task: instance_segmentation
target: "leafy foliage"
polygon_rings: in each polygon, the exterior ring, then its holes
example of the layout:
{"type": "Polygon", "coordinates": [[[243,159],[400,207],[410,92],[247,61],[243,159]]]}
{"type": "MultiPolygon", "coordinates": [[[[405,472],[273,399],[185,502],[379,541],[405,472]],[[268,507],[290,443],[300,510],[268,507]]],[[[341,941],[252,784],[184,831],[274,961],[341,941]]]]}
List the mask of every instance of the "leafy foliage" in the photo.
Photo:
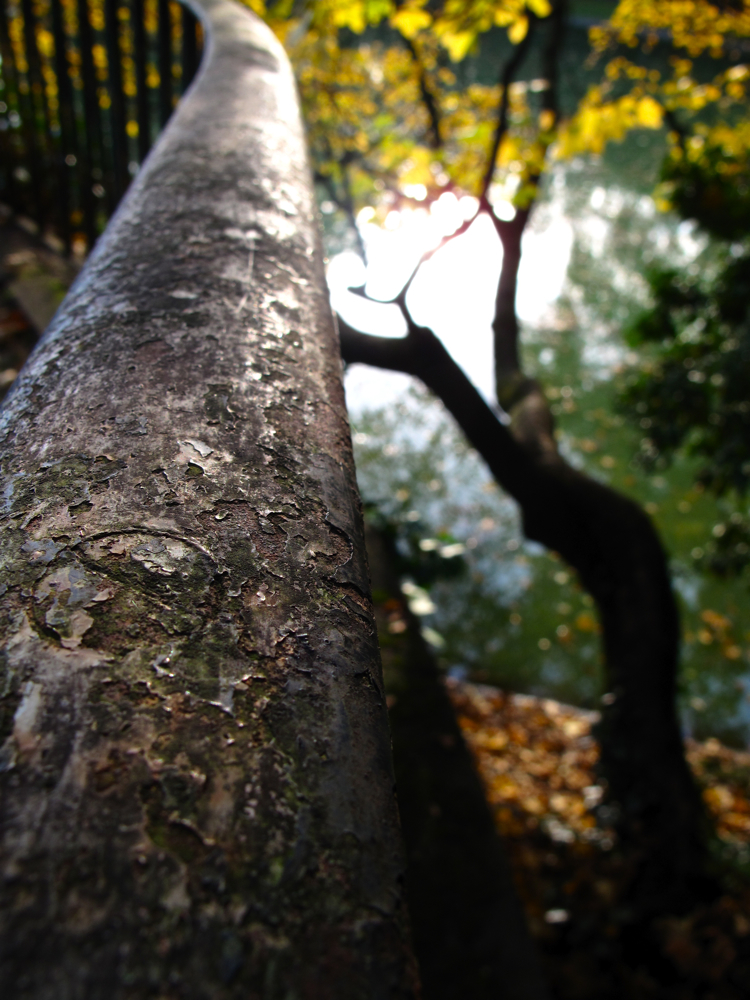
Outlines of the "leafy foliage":
{"type": "MultiPolygon", "coordinates": [[[[629,333],[634,345],[652,345],[649,361],[631,374],[621,399],[625,407],[635,411],[649,436],[641,441],[641,460],[651,465],[671,459],[680,448],[703,461],[698,481],[720,495],[729,493],[739,500],[750,488],[750,270],[750,255],[744,253],[737,259],[726,253],[718,276],[710,281],[686,281],[673,271],[655,271],[649,276],[656,305],[638,318],[629,333]]],[[[748,523],[743,513],[736,509],[725,523],[716,523],[706,556],[706,565],[721,575],[739,574],[746,567],[750,553],[748,523]]]]}
{"type": "Polygon", "coordinates": [[[648,443],[643,448],[644,458],[653,461],[684,446],[692,454],[699,455],[705,462],[700,478],[704,484],[720,494],[732,489],[743,495],[750,484],[750,336],[748,309],[750,297],[750,256],[743,254],[738,260],[729,257],[716,280],[701,287],[700,281],[685,282],[675,272],[655,271],[649,277],[656,305],[639,318],[628,332],[633,344],[659,341],[651,363],[631,378],[624,396],[625,404],[634,408],[649,431],[648,443]]]}
{"type": "MultiPolygon", "coordinates": [[[[659,5],[641,0],[621,0],[607,25],[591,31],[594,50],[611,56],[605,68],[606,82],[590,90],[569,127],[568,148],[593,147],[625,130],[627,113],[633,119],[646,100],[669,129],[669,148],[656,194],[657,205],[695,222],[714,240],[733,242],[711,250],[715,263],[700,275],[686,275],[661,267],[647,273],[653,305],[626,330],[631,345],[643,349],[641,364],[629,374],[621,403],[634,414],[648,436],[641,440],[640,459],[646,466],[665,465],[679,451],[702,460],[697,482],[739,504],[750,484],[750,339],[747,305],[750,282],[750,255],[743,244],[750,230],[750,119],[746,113],[750,70],[743,60],[742,40],[750,36],[750,4],[745,0],[717,5],[700,0],[670,0],[659,5]],[[651,54],[666,38],[672,45],[663,70],[647,64],[651,54]]],[[[728,522],[715,525],[713,539],[701,551],[700,561],[722,574],[739,572],[748,561],[748,527],[743,510],[735,510],[728,522]]]]}
{"type": "Polygon", "coordinates": [[[601,80],[592,86],[571,117],[563,122],[549,107],[549,80],[511,82],[505,95],[500,85],[461,84],[455,64],[479,50],[482,39],[502,28],[514,47],[524,43],[532,29],[552,13],[551,0],[405,0],[328,0],[306,4],[246,0],[274,29],[285,44],[296,67],[316,172],[335,202],[353,220],[355,210],[387,191],[398,200],[437,198],[446,188],[479,194],[504,96],[508,103],[506,127],[495,163],[496,194],[522,208],[528,204],[550,148],[557,159],[602,152],[609,142],[620,142],[632,129],[670,129],[671,149],[658,199],[663,208],[673,207],[730,239],[746,224],[738,213],[749,170],[746,157],[750,127],[746,111],[750,68],[741,62],[737,41],[750,36],[750,0],[715,5],[704,0],[621,0],[607,23],[590,30],[594,58],[605,58],[601,80]],[[671,53],[662,69],[655,68],[651,53],[668,37],[671,53]]]}
{"type": "MultiPolygon", "coordinates": [[[[503,87],[477,83],[461,85],[454,64],[479,48],[482,37],[503,28],[513,46],[524,41],[532,25],[551,14],[550,0],[449,0],[433,5],[420,0],[399,4],[384,0],[330,0],[301,7],[283,0],[265,5],[261,0],[248,0],[250,6],[268,21],[287,47],[297,74],[315,170],[335,203],[352,217],[357,209],[388,191],[399,200],[419,199],[429,202],[448,189],[479,194],[503,96],[503,87]]],[[[527,180],[541,169],[553,122],[542,110],[544,83],[536,89],[517,83],[508,88],[509,118],[512,125],[498,152],[499,185],[520,198],[527,180]]]]}
{"type": "Polygon", "coordinates": [[[613,39],[631,48],[636,48],[644,39],[651,48],[659,42],[658,32],[669,32],[674,48],[684,49],[694,58],[707,52],[717,58],[722,54],[727,37],[747,37],[750,32],[750,5],[746,1],[711,3],[704,0],[662,0],[658,3],[653,0],[621,0],[606,26],[592,30],[592,39],[597,47],[604,49],[613,39]]]}
{"type": "Polygon", "coordinates": [[[621,0],[607,24],[591,29],[591,44],[599,57],[609,54],[602,83],[593,86],[564,130],[560,146],[561,153],[601,152],[607,142],[621,139],[630,128],[668,126],[671,148],[659,194],[661,208],[676,208],[685,218],[694,218],[716,235],[731,239],[747,230],[746,201],[749,168],[747,157],[750,123],[747,114],[747,91],[750,69],[742,60],[741,40],[750,37],[750,2],[713,4],[702,0],[668,0],[659,4],[649,0],[621,0]],[[664,68],[656,68],[651,54],[666,41],[670,47],[664,68]]]}
{"type": "MultiPolygon", "coordinates": [[[[712,146],[706,149],[704,141],[698,142],[702,152],[699,158],[692,158],[688,155],[672,155],[663,166],[661,195],[668,198],[673,208],[684,218],[696,220],[704,230],[721,239],[742,240],[750,230],[750,163],[746,157],[750,132],[743,130],[742,148],[732,155],[728,146],[712,146]]],[[[740,142],[736,132],[734,138],[740,142]]]]}

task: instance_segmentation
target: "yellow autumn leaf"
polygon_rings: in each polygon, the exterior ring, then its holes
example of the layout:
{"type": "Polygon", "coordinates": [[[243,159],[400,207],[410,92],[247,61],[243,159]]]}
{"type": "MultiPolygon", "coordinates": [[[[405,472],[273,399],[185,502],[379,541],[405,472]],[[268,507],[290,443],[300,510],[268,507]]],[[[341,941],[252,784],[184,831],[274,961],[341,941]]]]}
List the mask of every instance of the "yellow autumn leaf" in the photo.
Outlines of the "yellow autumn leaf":
{"type": "Polygon", "coordinates": [[[497,27],[505,27],[514,21],[519,12],[516,10],[511,10],[504,6],[500,6],[495,10],[493,19],[494,23],[497,27]]]}
{"type": "Polygon", "coordinates": [[[599,630],[599,626],[595,618],[590,614],[586,612],[582,612],[577,617],[575,621],[576,628],[584,632],[596,632],[599,630]]]}
{"type": "Polygon", "coordinates": [[[54,53],[54,37],[50,32],[44,29],[37,30],[36,36],[38,49],[43,56],[50,59],[54,53]]]}
{"type": "Polygon", "coordinates": [[[660,104],[649,96],[645,96],[638,101],[637,108],[637,119],[639,124],[644,127],[653,129],[661,127],[663,116],[663,110],[660,104]]]}
{"type": "Polygon", "coordinates": [[[732,623],[731,619],[711,609],[706,609],[701,612],[700,616],[703,621],[712,628],[718,631],[727,629],[731,627],[732,623]]]}
{"type": "Polygon", "coordinates": [[[552,9],[551,5],[548,0],[527,0],[527,5],[529,9],[539,17],[542,18],[546,17],[551,13],[552,9]]]}
{"type": "Polygon", "coordinates": [[[101,44],[92,45],[92,56],[94,64],[97,69],[103,69],[107,67],[107,55],[105,47],[101,44]]]}
{"type": "Polygon", "coordinates": [[[553,128],[555,121],[555,115],[550,109],[544,109],[539,116],[539,127],[541,131],[548,131],[553,128]]]}
{"type": "Polygon", "coordinates": [[[462,31],[458,32],[447,32],[442,35],[441,42],[448,52],[450,57],[453,62],[459,62],[465,57],[475,40],[475,33],[470,31],[462,31]]]}
{"type": "Polygon", "coordinates": [[[527,35],[529,24],[528,17],[524,16],[515,21],[508,30],[508,35],[509,39],[514,45],[520,43],[527,35]]]}
{"type": "Polygon", "coordinates": [[[391,0],[333,0],[329,14],[334,25],[347,28],[360,35],[369,24],[375,25],[393,12],[393,5],[391,0]]]}
{"type": "Polygon", "coordinates": [[[395,28],[405,37],[412,40],[419,32],[428,28],[431,23],[431,16],[427,11],[416,9],[403,8],[391,16],[390,21],[391,26],[395,28]]]}
{"type": "Polygon", "coordinates": [[[432,163],[432,152],[428,149],[416,147],[411,150],[409,157],[399,175],[400,186],[422,184],[427,188],[433,183],[433,174],[430,168],[432,163]]]}
{"type": "Polygon", "coordinates": [[[364,30],[366,26],[365,13],[361,4],[355,4],[335,12],[333,16],[333,23],[338,27],[345,27],[357,34],[361,34],[364,30]]]}

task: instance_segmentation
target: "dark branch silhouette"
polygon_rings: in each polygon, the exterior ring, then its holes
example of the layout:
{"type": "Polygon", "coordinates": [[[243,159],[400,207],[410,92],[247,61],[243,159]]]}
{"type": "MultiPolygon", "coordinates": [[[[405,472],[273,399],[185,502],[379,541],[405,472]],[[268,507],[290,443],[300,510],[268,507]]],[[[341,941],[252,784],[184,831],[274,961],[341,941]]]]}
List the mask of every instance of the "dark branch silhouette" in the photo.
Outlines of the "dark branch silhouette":
{"type": "Polygon", "coordinates": [[[438,101],[438,97],[433,91],[425,68],[416,46],[412,40],[404,38],[404,42],[410,53],[418,70],[420,94],[430,120],[431,145],[434,151],[442,148],[443,142],[441,131],[441,116],[438,101]]]}
{"type": "Polygon", "coordinates": [[[506,63],[501,72],[499,81],[501,93],[493,141],[481,188],[480,199],[485,201],[493,179],[497,157],[503,138],[507,130],[509,105],[510,87],[528,51],[533,37],[537,19],[534,14],[530,11],[528,31],[522,42],[515,49],[512,56],[506,63]]]}

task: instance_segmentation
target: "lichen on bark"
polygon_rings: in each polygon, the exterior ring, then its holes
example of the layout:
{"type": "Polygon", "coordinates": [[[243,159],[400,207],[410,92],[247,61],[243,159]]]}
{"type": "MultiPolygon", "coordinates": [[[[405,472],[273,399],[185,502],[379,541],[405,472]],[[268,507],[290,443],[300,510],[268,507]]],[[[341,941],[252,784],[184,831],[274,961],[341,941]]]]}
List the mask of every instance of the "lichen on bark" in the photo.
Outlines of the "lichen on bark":
{"type": "Polygon", "coordinates": [[[211,42],[207,61],[5,404],[2,419],[3,562],[0,619],[5,634],[0,689],[1,872],[3,880],[0,979],[16,998],[267,997],[410,997],[418,990],[405,930],[401,856],[383,690],[335,335],[327,298],[294,83],[281,48],[257,19],[224,0],[205,0],[211,42]]]}

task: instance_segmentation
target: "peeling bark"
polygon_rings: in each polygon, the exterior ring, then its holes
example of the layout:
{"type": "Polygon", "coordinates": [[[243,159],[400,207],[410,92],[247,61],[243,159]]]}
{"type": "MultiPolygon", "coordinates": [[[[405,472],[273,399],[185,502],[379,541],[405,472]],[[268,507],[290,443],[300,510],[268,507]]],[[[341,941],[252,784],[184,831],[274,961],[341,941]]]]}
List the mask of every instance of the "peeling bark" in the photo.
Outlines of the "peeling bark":
{"type": "Polygon", "coordinates": [[[384,697],[335,334],[328,303],[295,88],[282,48],[257,18],[224,0],[203,0],[196,8],[211,29],[205,64],[6,402],[1,419],[3,520],[0,843],[2,890],[0,984],[14,1000],[128,998],[408,998],[419,994],[405,929],[400,846],[384,697]]]}

